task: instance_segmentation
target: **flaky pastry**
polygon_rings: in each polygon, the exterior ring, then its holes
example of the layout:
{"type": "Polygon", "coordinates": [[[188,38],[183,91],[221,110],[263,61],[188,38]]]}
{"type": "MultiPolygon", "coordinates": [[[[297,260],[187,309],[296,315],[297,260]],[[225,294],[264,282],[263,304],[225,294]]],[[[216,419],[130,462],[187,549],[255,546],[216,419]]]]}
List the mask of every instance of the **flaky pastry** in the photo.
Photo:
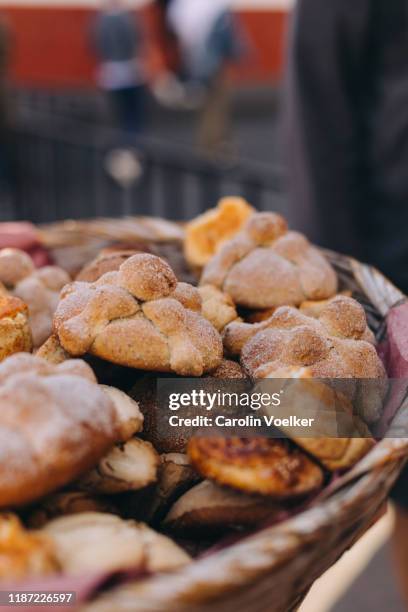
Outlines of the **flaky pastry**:
{"type": "Polygon", "coordinates": [[[302,234],[288,230],[286,222],[280,215],[273,213],[258,213],[251,216],[237,235],[229,241],[225,243],[204,268],[201,280],[202,285],[212,284],[230,295],[235,304],[252,309],[266,309],[282,305],[298,305],[305,300],[319,300],[333,296],[337,289],[337,279],[334,271],[326,259],[302,234]]]}
{"type": "Polygon", "coordinates": [[[137,254],[125,261],[116,272],[109,272],[94,283],[75,282],[65,287],[54,317],[54,329],[63,348],[74,357],[88,353],[120,365],[146,370],[178,373],[182,375],[199,376],[216,368],[222,359],[222,342],[217,330],[201,315],[201,299],[197,290],[190,285],[178,282],[171,268],[164,260],[149,254],[137,254]]]}
{"type": "Polygon", "coordinates": [[[34,348],[38,347],[50,336],[52,328],[52,318],[58,302],[60,290],[70,281],[68,274],[60,268],[55,266],[48,266],[36,269],[30,257],[22,250],[8,248],[0,251],[0,282],[16,296],[20,298],[27,304],[29,311],[29,321],[32,332],[34,348]]]}

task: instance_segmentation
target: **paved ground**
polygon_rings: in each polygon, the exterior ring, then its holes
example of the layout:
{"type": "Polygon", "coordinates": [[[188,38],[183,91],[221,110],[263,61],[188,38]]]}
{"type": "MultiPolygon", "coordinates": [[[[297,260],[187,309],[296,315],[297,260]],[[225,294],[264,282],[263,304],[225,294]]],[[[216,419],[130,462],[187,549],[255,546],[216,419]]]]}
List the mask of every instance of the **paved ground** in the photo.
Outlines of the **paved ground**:
{"type": "Polygon", "coordinates": [[[390,510],[387,515],[380,521],[349,551],[341,558],[339,562],[315,583],[299,612],[404,612],[405,608],[402,602],[395,580],[390,552],[389,538],[392,528],[393,516],[390,510]]]}

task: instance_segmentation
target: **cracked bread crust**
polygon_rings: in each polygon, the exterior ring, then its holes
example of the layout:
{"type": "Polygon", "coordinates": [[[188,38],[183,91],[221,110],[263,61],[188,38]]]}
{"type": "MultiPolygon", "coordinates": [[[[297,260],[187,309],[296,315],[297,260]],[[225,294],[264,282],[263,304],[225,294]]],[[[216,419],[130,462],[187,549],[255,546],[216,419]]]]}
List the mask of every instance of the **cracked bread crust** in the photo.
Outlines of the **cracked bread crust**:
{"type": "Polygon", "coordinates": [[[216,368],[222,360],[222,342],[217,330],[201,315],[201,299],[197,290],[186,283],[178,283],[173,271],[165,261],[156,256],[148,254],[137,254],[125,261],[116,272],[108,272],[94,283],[74,282],[64,288],[54,319],[54,330],[63,348],[71,355],[78,356],[88,353],[120,365],[151,371],[172,372],[187,376],[199,376],[216,368]]]}
{"type": "Polygon", "coordinates": [[[235,304],[252,309],[266,309],[284,305],[298,305],[306,300],[320,300],[333,296],[337,289],[337,279],[334,271],[322,254],[301,234],[288,230],[286,222],[280,215],[273,213],[257,213],[250,217],[239,234],[223,245],[219,251],[204,268],[201,285],[211,284],[230,295],[235,304]]]}

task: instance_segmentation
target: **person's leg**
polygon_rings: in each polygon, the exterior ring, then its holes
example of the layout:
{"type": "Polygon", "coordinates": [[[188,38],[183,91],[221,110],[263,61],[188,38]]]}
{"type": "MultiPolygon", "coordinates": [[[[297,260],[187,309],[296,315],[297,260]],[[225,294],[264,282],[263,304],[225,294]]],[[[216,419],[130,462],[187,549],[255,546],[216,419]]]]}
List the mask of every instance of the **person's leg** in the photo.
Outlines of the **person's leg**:
{"type": "Polygon", "coordinates": [[[144,85],[136,85],[120,89],[116,93],[116,104],[119,121],[121,128],[129,134],[136,135],[140,134],[145,129],[146,117],[146,91],[144,85]]]}

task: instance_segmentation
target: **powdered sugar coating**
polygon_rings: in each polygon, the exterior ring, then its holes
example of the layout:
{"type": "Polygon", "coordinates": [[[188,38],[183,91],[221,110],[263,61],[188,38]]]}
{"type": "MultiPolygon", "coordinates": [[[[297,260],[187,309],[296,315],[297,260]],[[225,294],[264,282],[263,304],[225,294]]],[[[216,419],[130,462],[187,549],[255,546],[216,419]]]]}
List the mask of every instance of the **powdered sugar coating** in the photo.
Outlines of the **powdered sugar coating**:
{"type": "Polygon", "coordinates": [[[298,305],[303,301],[309,299],[322,299],[333,296],[337,289],[337,281],[335,273],[323,255],[307,241],[303,235],[296,232],[288,232],[285,219],[274,213],[257,213],[250,217],[240,233],[224,245],[206,266],[201,279],[201,284],[211,284],[227,292],[238,305],[255,309],[265,309],[283,305],[298,305]]]}
{"type": "Polygon", "coordinates": [[[4,361],[0,366],[0,506],[20,505],[38,498],[67,483],[95,464],[120,437],[116,410],[112,401],[96,383],[92,371],[84,362],[74,361],[56,366],[30,354],[18,354],[4,361]]]}
{"type": "Polygon", "coordinates": [[[114,363],[140,369],[168,372],[173,371],[182,375],[199,376],[216,368],[222,359],[222,342],[217,330],[201,315],[201,299],[197,290],[186,283],[178,283],[172,269],[161,259],[151,254],[137,254],[125,261],[117,271],[109,272],[93,283],[75,282],[65,288],[54,317],[54,329],[63,348],[72,355],[80,356],[88,352],[114,363]]]}
{"type": "Polygon", "coordinates": [[[252,376],[259,377],[259,367],[268,365],[268,370],[280,367],[296,366],[300,367],[307,366],[315,377],[358,378],[382,378],[386,373],[372,343],[366,340],[372,336],[368,328],[364,311],[360,304],[351,298],[339,295],[326,304],[317,318],[310,317],[291,307],[281,307],[267,320],[259,324],[235,324],[227,327],[226,334],[230,348],[234,350],[236,335],[239,343],[243,333],[238,327],[243,327],[248,339],[242,348],[241,357],[242,363],[252,376]]]}

